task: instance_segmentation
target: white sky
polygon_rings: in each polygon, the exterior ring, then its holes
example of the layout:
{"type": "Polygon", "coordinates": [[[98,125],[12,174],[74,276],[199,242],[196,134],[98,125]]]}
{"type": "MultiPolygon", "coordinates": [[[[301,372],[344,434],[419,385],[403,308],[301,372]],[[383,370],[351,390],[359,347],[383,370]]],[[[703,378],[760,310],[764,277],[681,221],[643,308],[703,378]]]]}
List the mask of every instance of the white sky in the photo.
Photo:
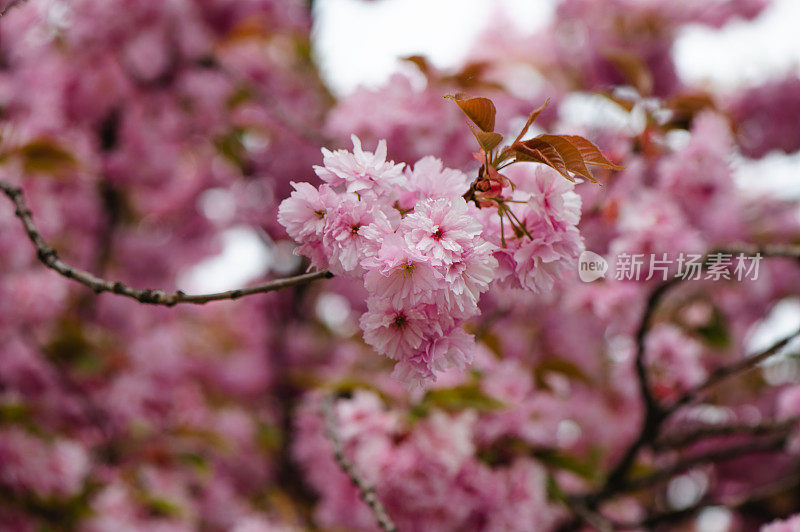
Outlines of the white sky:
{"type": "MultiPolygon", "coordinates": [[[[526,29],[546,24],[552,16],[556,0],[377,0],[370,2],[359,0],[317,0],[315,7],[315,47],[324,75],[336,93],[343,94],[361,84],[379,86],[397,67],[399,57],[414,54],[425,54],[438,66],[453,65],[461,59],[495,9],[507,9],[515,22],[526,29]]],[[[683,78],[692,81],[709,80],[723,86],[759,80],[769,75],[778,75],[800,65],[800,33],[796,27],[800,17],[800,0],[774,0],[774,4],[754,22],[733,22],[720,31],[702,27],[687,27],[676,46],[676,61],[683,78]]]]}
{"type": "Polygon", "coordinates": [[[346,93],[360,84],[378,86],[396,70],[399,57],[416,54],[426,55],[436,66],[446,67],[457,63],[467,52],[470,45],[497,9],[508,9],[521,27],[530,28],[545,24],[552,16],[555,0],[377,0],[370,2],[359,0],[316,0],[315,5],[315,23],[314,44],[319,63],[329,84],[337,94],[346,93]]]}

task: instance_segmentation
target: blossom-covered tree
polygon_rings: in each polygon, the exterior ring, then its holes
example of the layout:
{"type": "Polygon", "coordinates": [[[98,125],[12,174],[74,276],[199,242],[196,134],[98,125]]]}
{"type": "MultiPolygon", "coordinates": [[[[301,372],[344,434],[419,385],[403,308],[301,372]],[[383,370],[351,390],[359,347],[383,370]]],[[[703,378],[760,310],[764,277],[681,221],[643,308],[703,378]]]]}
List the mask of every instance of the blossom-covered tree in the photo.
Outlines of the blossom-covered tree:
{"type": "Polygon", "coordinates": [[[767,5],[766,0],[636,1],[562,0],[550,25],[528,33],[498,14],[460,66],[439,69],[420,56],[383,86],[333,98],[320,79],[311,52],[312,9],[301,0],[31,0],[0,3],[0,190],[7,199],[0,215],[0,530],[392,530],[407,531],[689,530],[710,511],[723,512],[729,530],[796,530],[800,391],[795,372],[799,328],[771,344],[755,345],[753,332],[800,290],[800,226],[796,201],[753,191],[737,181],[732,161],[800,149],[792,108],[798,104],[798,80],[793,75],[722,94],[680,79],[670,50],[683,24],[719,27],[735,19],[754,19],[767,5]],[[260,282],[225,292],[192,294],[179,290],[181,276],[218,251],[226,229],[245,226],[262,236],[272,259],[260,282]],[[579,102],[607,111],[599,119],[575,114],[579,102]]]}

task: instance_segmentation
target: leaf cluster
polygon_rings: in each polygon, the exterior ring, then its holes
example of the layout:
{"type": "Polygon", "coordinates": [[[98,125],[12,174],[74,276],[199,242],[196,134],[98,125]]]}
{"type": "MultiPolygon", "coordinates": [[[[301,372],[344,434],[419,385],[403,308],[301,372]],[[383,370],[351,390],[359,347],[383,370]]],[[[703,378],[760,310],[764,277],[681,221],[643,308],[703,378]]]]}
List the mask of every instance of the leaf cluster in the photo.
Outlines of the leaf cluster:
{"type": "Polygon", "coordinates": [[[549,100],[530,114],[524,126],[512,143],[502,148],[498,148],[503,141],[503,136],[495,131],[496,115],[496,107],[490,99],[481,97],[471,97],[462,93],[444,96],[453,100],[473,124],[468,124],[484,155],[485,160],[481,175],[492,173],[489,167],[498,170],[516,162],[531,162],[543,164],[552,168],[568,180],[575,181],[576,176],[597,183],[588,166],[600,167],[615,170],[624,169],[606,158],[597,146],[583,136],[571,135],[542,134],[527,140],[523,139],[532,125],[548,104],[549,100]]]}

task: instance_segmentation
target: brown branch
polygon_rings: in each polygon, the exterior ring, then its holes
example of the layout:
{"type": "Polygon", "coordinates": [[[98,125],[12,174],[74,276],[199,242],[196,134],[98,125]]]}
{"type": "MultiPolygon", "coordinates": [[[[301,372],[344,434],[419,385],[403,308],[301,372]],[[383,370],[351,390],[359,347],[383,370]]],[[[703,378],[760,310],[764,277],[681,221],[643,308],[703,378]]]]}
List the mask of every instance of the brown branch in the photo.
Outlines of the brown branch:
{"type": "Polygon", "coordinates": [[[691,456],[677,461],[672,465],[654,472],[623,483],[616,488],[615,494],[632,492],[651,487],[666,481],[677,475],[704,464],[714,464],[735,458],[758,453],[775,451],[781,449],[785,444],[787,435],[783,434],[765,439],[756,440],[691,456]]]}
{"type": "MultiPolygon", "coordinates": [[[[722,367],[706,381],[671,405],[665,408],[658,404],[651,392],[645,365],[646,346],[645,339],[652,325],[652,318],[664,298],[670,290],[688,279],[681,277],[675,277],[657,286],[647,300],[645,311],[636,334],[637,351],[635,361],[635,367],[640,393],[645,406],[645,415],[642,427],[637,437],[630,445],[621,459],[608,475],[601,493],[613,491],[613,486],[621,482],[628,473],[639,450],[657,438],[662,422],[678,409],[692,400],[701,392],[729,376],[750,368],[779,350],[794,337],[798,335],[800,331],[771,348],[766,352],[744,360],[727,369],[722,367]]],[[[759,255],[764,257],[800,259],[800,247],[780,244],[758,246],[745,243],[737,243],[707,254],[700,264],[705,265],[711,255],[718,253],[734,255],[759,255]]]]}
{"type": "Polygon", "coordinates": [[[618,530],[651,530],[655,525],[668,522],[676,523],[690,517],[699,511],[710,506],[724,506],[729,509],[736,509],[774,497],[796,487],[800,482],[800,469],[795,467],[790,474],[774,483],[759,489],[744,496],[740,496],[732,499],[714,500],[704,499],[686,508],[655,513],[637,522],[624,523],[618,522],[613,523],[614,528],[618,530]]]}
{"type": "Polygon", "coordinates": [[[11,2],[1,11],[0,12],[0,17],[2,17],[6,15],[10,10],[26,2],[28,0],[15,0],[11,2]]]}
{"type": "Polygon", "coordinates": [[[718,368],[704,381],[696,386],[687,391],[667,408],[667,414],[671,414],[687,404],[691,403],[697,400],[702,393],[724,380],[740,373],[745,372],[753,368],[763,361],[779,353],[788,344],[800,335],[800,328],[794,332],[778,341],[765,350],[755,355],[746,358],[736,363],[718,368]]]}
{"type": "Polygon", "coordinates": [[[607,476],[603,487],[598,495],[614,491],[616,487],[627,476],[640,449],[657,437],[660,426],[664,418],[664,412],[653,396],[650,389],[649,380],[645,366],[646,336],[651,326],[652,318],[660,303],[672,287],[680,283],[682,279],[677,277],[659,285],[649,296],[644,313],[636,334],[637,350],[635,361],[635,368],[641,396],[645,405],[644,421],[637,437],[629,446],[620,460],[607,476]]]}
{"type": "Polygon", "coordinates": [[[705,425],[693,428],[684,432],[660,438],[653,442],[653,448],[659,450],[678,449],[705,439],[740,435],[759,436],[791,430],[800,421],[800,417],[795,417],[784,420],[778,421],[769,421],[757,424],[745,423],[722,425],[705,425]]]}
{"type": "MultiPolygon", "coordinates": [[[[658,436],[664,421],[682,406],[694,400],[700,393],[728,377],[750,368],[777,352],[796,336],[800,335],[800,330],[777,343],[765,351],[726,368],[721,368],[712,374],[709,379],[683,396],[676,402],[666,407],[659,404],[655,399],[651,391],[645,362],[646,348],[645,341],[652,324],[652,319],[659,306],[670,290],[688,279],[681,277],[675,277],[657,286],[648,298],[643,316],[636,333],[637,350],[635,360],[635,369],[640,394],[645,407],[644,419],[640,431],[635,439],[627,448],[621,458],[608,474],[604,483],[596,492],[570,497],[570,504],[584,503],[589,510],[594,511],[600,502],[625,490],[628,485],[626,479],[640,450],[647,446],[651,446],[658,436]]],[[[758,246],[745,243],[737,243],[706,254],[701,263],[705,267],[710,256],[716,253],[754,255],[765,257],[789,258],[800,262],[800,247],[782,244],[758,246]]],[[[713,460],[715,456],[708,456],[707,460],[713,460]]]]}
{"type": "Polygon", "coordinates": [[[249,295],[269,292],[305,284],[318,279],[333,277],[329,271],[319,271],[271,281],[257,285],[223,292],[191,295],[180,291],[173,292],[157,289],[144,289],[134,288],[119,282],[103,279],[89,272],[68,265],[59,258],[57,253],[44,239],[34,223],[30,209],[27,207],[22,189],[0,180],[0,189],[14,204],[16,217],[20,219],[29,239],[36,249],[38,258],[44,265],[65,277],[89,287],[96,293],[109,292],[131,298],[145,304],[162,305],[170,307],[179,304],[203,304],[214,301],[238,299],[249,295]]]}
{"type": "Polygon", "coordinates": [[[325,423],[326,435],[333,445],[334,457],[341,470],[349,477],[352,483],[358,490],[361,498],[368,506],[374,515],[379,526],[384,532],[397,532],[397,528],[389,516],[377,496],[374,488],[359,476],[353,463],[348,460],[344,453],[342,443],[337,431],[337,421],[332,396],[328,395],[323,399],[322,412],[325,423]]]}
{"type": "Polygon", "coordinates": [[[787,244],[773,244],[757,245],[746,243],[735,243],[715,251],[711,254],[721,253],[726,254],[737,255],[741,254],[748,255],[759,255],[768,258],[789,258],[800,262],[800,246],[787,244]]]}
{"type": "Polygon", "coordinates": [[[612,532],[617,528],[614,522],[606,517],[600,512],[589,507],[584,501],[580,501],[567,499],[565,502],[570,510],[575,514],[576,519],[563,523],[558,529],[559,532],[574,530],[580,527],[584,522],[593,527],[600,532],[612,532]]]}

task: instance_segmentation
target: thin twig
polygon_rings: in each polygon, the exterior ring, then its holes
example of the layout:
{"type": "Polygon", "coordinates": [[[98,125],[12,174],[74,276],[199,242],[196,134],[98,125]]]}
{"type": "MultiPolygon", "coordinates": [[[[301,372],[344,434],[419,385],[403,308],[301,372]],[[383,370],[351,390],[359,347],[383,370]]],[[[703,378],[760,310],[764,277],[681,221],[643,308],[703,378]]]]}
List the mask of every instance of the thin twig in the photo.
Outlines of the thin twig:
{"type": "Polygon", "coordinates": [[[0,180],[0,190],[15,204],[15,215],[22,223],[29,239],[36,249],[38,258],[44,265],[65,277],[87,286],[97,293],[109,292],[131,298],[145,304],[162,305],[170,307],[179,304],[203,304],[214,301],[231,300],[250,295],[269,292],[300,285],[319,279],[333,277],[329,271],[312,272],[296,276],[271,281],[257,285],[223,292],[191,295],[180,291],[173,292],[157,289],[142,289],[134,288],[119,282],[103,279],[83,270],[68,265],[59,258],[57,253],[44,239],[34,223],[30,209],[27,207],[22,189],[0,180]]]}
{"type": "MultiPolygon", "coordinates": [[[[585,522],[596,529],[600,532],[613,532],[616,527],[612,521],[599,512],[590,508],[582,501],[574,501],[567,499],[567,504],[570,510],[579,518],[581,522],[585,522]]],[[[572,527],[581,525],[577,522],[567,522],[559,530],[563,529],[567,530],[572,527]]]]}
{"type": "MultiPolygon", "coordinates": [[[[764,352],[727,368],[721,368],[712,374],[709,379],[668,407],[660,406],[651,393],[645,362],[646,348],[645,339],[652,325],[652,318],[660,304],[669,291],[688,279],[681,277],[675,277],[659,285],[649,296],[643,316],[636,334],[637,351],[635,361],[635,366],[640,393],[645,406],[645,415],[642,427],[637,437],[629,446],[616,466],[611,470],[603,487],[598,494],[612,493],[614,485],[620,483],[628,473],[639,450],[657,438],[662,422],[682,406],[695,399],[698,394],[727,377],[754,366],[776,352],[795,336],[800,335],[800,331],[764,352]]],[[[719,253],[734,255],[740,254],[766,257],[800,259],[800,247],[780,244],[758,246],[745,243],[737,243],[707,254],[700,264],[705,265],[711,255],[719,253]]]]}
{"type": "Polygon", "coordinates": [[[665,468],[623,483],[617,487],[616,493],[626,493],[651,487],[666,481],[677,475],[704,464],[714,464],[735,458],[758,453],[775,451],[781,449],[785,445],[787,434],[747,442],[743,444],[731,446],[723,449],[718,449],[684,458],[665,468]]]}
{"type": "Polygon", "coordinates": [[[733,364],[721,367],[712,372],[706,380],[687,391],[676,400],[666,409],[666,413],[669,415],[682,407],[697,400],[702,393],[724,380],[740,373],[745,372],[753,368],[768,358],[778,354],[788,344],[800,335],[800,328],[792,333],[778,341],[768,348],[755,355],[745,358],[733,364]]]}
{"type": "Polygon", "coordinates": [[[337,431],[337,420],[332,396],[328,395],[322,401],[322,412],[325,423],[326,435],[333,445],[334,457],[341,470],[349,477],[352,483],[358,490],[361,498],[368,506],[374,515],[380,528],[386,532],[397,532],[397,528],[387,513],[384,507],[376,495],[374,487],[361,478],[356,471],[353,463],[348,460],[344,453],[342,443],[337,431]]]}
{"type": "Polygon", "coordinates": [[[800,262],[800,246],[788,244],[771,244],[757,245],[746,243],[734,243],[708,255],[719,253],[734,255],[748,255],[752,256],[759,255],[768,258],[789,258],[800,262]]]}
{"type": "Polygon", "coordinates": [[[6,15],[10,10],[26,2],[28,0],[15,0],[10,3],[1,11],[0,12],[0,17],[2,17],[6,15]]]}
{"type": "Polygon", "coordinates": [[[658,450],[679,449],[706,439],[740,435],[757,436],[786,431],[790,430],[800,422],[800,417],[794,417],[785,420],[777,421],[768,421],[761,423],[738,423],[723,425],[704,425],[692,428],[684,432],[662,437],[653,442],[652,447],[658,450]]]}
{"type": "MultiPolygon", "coordinates": [[[[800,330],[777,343],[765,351],[731,366],[718,369],[704,382],[688,392],[674,403],[666,407],[659,404],[655,399],[651,391],[645,362],[646,350],[645,339],[652,325],[652,319],[659,306],[669,291],[688,279],[681,277],[674,277],[656,287],[648,298],[643,316],[638,327],[636,336],[637,350],[635,361],[635,368],[640,394],[645,407],[644,417],[640,431],[634,440],[627,448],[618,462],[610,471],[601,487],[596,492],[570,497],[571,504],[584,503],[589,510],[595,510],[600,502],[629,489],[632,484],[626,481],[637,455],[642,448],[653,445],[665,420],[684,405],[696,399],[702,392],[728,377],[749,369],[778,352],[790,341],[800,334],[800,330]]],[[[800,247],[791,245],[766,245],[760,246],[744,243],[737,243],[706,255],[701,264],[705,266],[710,256],[717,253],[738,254],[766,257],[789,258],[800,262],[800,247]]],[[[706,461],[714,462],[725,458],[715,455],[703,456],[706,461]]]]}
{"type": "Polygon", "coordinates": [[[606,478],[606,482],[601,490],[600,494],[613,492],[618,484],[626,477],[633,464],[635,458],[640,449],[657,437],[660,426],[664,418],[664,412],[655,399],[651,392],[645,362],[645,353],[646,349],[645,338],[651,326],[652,319],[661,301],[670,289],[681,281],[681,278],[676,277],[660,285],[649,295],[644,314],[636,333],[637,349],[635,361],[635,367],[639,388],[645,407],[644,419],[637,438],[631,443],[622,457],[606,478]]]}
{"type": "Polygon", "coordinates": [[[794,468],[792,472],[776,482],[742,496],[717,500],[704,499],[686,508],[655,513],[637,522],[624,523],[615,521],[613,525],[616,530],[651,530],[655,525],[668,522],[676,523],[692,516],[702,509],[712,506],[723,506],[729,509],[733,510],[774,497],[796,487],[800,483],[799,468],[794,468]]]}

